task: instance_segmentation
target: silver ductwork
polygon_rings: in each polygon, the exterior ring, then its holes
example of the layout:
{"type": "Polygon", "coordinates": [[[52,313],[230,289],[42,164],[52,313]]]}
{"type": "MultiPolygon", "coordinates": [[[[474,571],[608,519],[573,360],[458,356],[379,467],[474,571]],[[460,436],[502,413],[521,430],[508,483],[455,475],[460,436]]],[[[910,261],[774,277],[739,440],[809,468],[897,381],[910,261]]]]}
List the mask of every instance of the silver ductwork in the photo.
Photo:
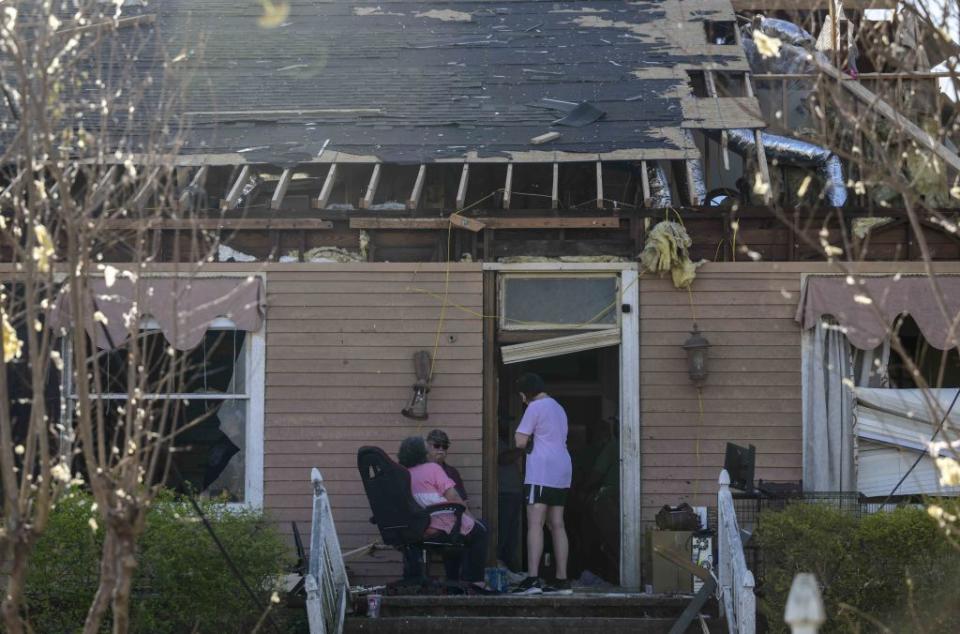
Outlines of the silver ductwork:
{"type": "Polygon", "coordinates": [[[810,33],[801,27],[791,22],[785,20],[760,16],[759,19],[759,30],[768,36],[777,38],[784,42],[797,46],[808,48],[812,48],[815,44],[816,40],[810,33]]]}
{"type": "MultiPolygon", "coordinates": [[[[825,183],[824,195],[833,207],[842,207],[848,197],[840,159],[826,148],[800,140],[763,132],[761,135],[766,155],[777,159],[785,164],[816,167],[819,175],[825,183]]],[[[740,155],[746,155],[756,150],[754,130],[748,129],[727,129],[729,143],[740,155]]]]}
{"type": "Polygon", "coordinates": [[[647,171],[650,188],[650,206],[654,208],[664,208],[671,207],[673,203],[669,182],[665,171],[661,165],[657,162],[647,163],[647,171]]]}

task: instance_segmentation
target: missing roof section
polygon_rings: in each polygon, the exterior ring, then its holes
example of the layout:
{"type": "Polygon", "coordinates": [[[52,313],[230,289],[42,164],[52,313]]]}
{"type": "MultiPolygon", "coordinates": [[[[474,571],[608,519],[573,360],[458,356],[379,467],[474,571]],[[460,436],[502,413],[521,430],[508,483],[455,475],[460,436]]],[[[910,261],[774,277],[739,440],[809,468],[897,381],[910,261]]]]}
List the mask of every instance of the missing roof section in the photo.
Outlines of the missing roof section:
{"type": "Polygon", "coordinates": [[[736,40],[735,32],[736,26],[735,22],[729,21],[711,21],[707,20],[703,22],[707,44],[732,45],[736,45],[736,40]]]}

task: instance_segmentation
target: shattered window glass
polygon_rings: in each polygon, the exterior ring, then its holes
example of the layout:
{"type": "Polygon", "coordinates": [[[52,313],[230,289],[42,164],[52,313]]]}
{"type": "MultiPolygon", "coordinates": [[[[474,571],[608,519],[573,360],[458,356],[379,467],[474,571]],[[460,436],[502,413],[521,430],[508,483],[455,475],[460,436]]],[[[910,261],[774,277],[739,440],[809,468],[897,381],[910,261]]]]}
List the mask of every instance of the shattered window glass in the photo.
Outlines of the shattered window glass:
{"type": "Polygon", "coordinates": [[[104,402],[104,426],[108,436],[123,422],[129,395],[134,387],[138,387],[143,395],[141,403],[147,411],[148,424],[159,434],[175,433],[172,462],[179,477],[172,470],[165,483],[172,489],[182,491],[189,487],[194,492],[232,502],[244,502],[247,406],[246,357],[247,332],[229,329],[209,329],[197,347],[189,351],[173,350],[160,330],[143,330],[139,338],[142,370],[135,386],[129,386],[129,349],[99,350],[90,363],[91,379],[91,392],[104,402]]]}

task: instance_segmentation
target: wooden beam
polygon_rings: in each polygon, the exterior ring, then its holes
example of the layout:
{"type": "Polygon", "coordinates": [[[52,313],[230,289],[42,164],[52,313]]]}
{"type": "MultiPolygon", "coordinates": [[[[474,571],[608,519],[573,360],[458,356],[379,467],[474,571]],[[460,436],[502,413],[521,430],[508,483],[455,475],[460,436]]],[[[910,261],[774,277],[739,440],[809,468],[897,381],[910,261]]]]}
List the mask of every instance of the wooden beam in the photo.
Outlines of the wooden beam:
{"type": "Polygon", "coordinates": [[[649,206],[651,198],[649,176],[647,170],[647,161],[641,161],[641,177],[642,199],[642,206],[645,207],[649,206]]]}
{"type": "Polygon", "coordinates": [[[379,183],[381,171],[381,164],[374,164],[370,179],[368,183],[364,197],[360,201],[359,205],[361,209],[368,209],[373,206],[377,187],[379,183]]]}
{"type": "Polygon", "coordinates": [[[410,197],[407,202],[407,209],[414,210],[418,207],[425,180],[426,164],[420,164],[417,176],[410,197]]]}
{"type": "Polygon", "coordinates": [[[449,216],[449,222],[456,228],[460,228],[465,229],[474,233],[478,233],[487,228],[487,225],[483,222],[477,219],[455,213],[449,216]]]}
{"type": "Polygon", "coordinates": [[[337,163],[331,163],[320,193],[314,205],[316,208],[323,209],[327,207],[329,199],[332,193],[337,177],[337,163]]]}
{"type": "MultiPolygon", "coordinates": [[[[0,200],[9,197],[11,192],[15,189],[24,178],[27,172],[26,168],[18,171],[14,178],[0,194],[0,200]]],[[[52,187],[58,187],[59,182],[52,187]]],[[[52,188],[51,193],[54,191],[52,188]]]]}
{"type": "Polygon", "coordinates": [[[956,170],[960,171],[960,156],[950,150],[931,135],[908,119],[884,100],[857,81],[848,78],[835,68],[813,57],[813,62],[820,71],[838,81],[841,86],[847,90],[870,109],[874,109],[882,116],[893,123],[909,136],[920,146],[932,152],[956,170]]]}
{"type": "Polygon", "coordinates": [[[552,181],[551,208],[556,210],[559,206],[559,200],[558,196],[559,186],[559,164],[554,161],[553,166],[552,181]]]}
{"type": "Polygon", "coordinates": [[[596,205],[598,209],[604,209],[604,190],[603,185],[602,162],[597,160],[596,165],[596,205]]]}
{"type": "Polygon", "coordinates": [[[191,192],[204,187],[209,170],[209,165],[203,165],[196,172],[187,188],[182,192],[179,199],[179,203],[181,207],[185,206],[190,196],[191,192]]]}
{"type": "MultiPolygon", "coordinates": [[[[621,227],[619,217],[506,217],[481,217],[471,218],[454,213],[454,227],[465,226],[459,220],[466,219],[472,222],[482,224],[482,228],[493,229],[614,229],[621,227]]],[[[451,222],[450,218],[397,218],[360,217],[349,219],[349,229],[375,229],[398,230],[425,229],[446,229],[451,222]]]]}
{"type": "Polygon", "coordinates": [[[757,157],[761,175],[763,180],[766,185],[766,191],[764,194],[764,200],[769,203],[773,199],[772,185],[770,177],[769,169],[765,153],[765,148],[763,142],[761,130],[757,129],[754,132],[756,145],[757,157]]]}
{"type": "Polygon", "coordinates": [[[721,147],[721,151],[722,163],[725,171],[730,171],[729,153],[728,146],[728,134],[726,130],[721,130],[721,139],[720,143],[721,147]]]}
{"type": "Polygon", "coordinates": [[[131,208],[138,210],[142,210],[150,196],[156,187],[159,176],[161,171],[161,167],[156,167],[149,174],[146,181],[135,195],[131,201],[131,208]]]}
{"type": "Polygon", "coordinates": [[[698,159],[687,159],[685,162],[685,170],[687,185],[687,191],[689,203],[693,206],[698,206],[702,204],[697,194],[696,188],[694,184],[694,161],[698,159]]]}
{"type": "Polygon", "coordinates": [[[225,210],[233,207],[239,199],[242,193],[244,185],[247,181],[250,171],[250,165],[244,165],[236,179],[228,192],[227,197],[221,202],[221,208],[225,210]]]}
{"type": "MultiPolygon", "coordinates": [[[[770,203],[773,198],[772,185],[762,137],[762,131],[755,128],[754,133],[756,148],[758,165],[760,169],[761,178],[766,186],[766,191],[763,197],[766,203],[770,203]]],[[[752,78],[750,73],[746,73],[744,78],[745,84],[745,90],[748,97],[755,97],[755,93],[752,84],[752,78]]],[[[738,45],[740,41],[739,36],[739,29],[735,29],[738,45]]]]}
{"type": "Polygon", "coordinates": [[[90,208],[92,209],[97,207],[104,202],[113,189],[118,169],[118,165],[112,165],[97,183],[90,198],[90,208]]]}
{"type": "Polygon", "coordinates": [[[561,137],[560,133],[555,131],[551,131],[537,136],[530,139],[530,143],[534,145],[538,145],[546,143],[554,140],[561,137]]]}
{"type": "MultiPolygon", "coordinates": [[[[485,500],[497,500],[499,490],[498,473],[499,403],[498,384],[497,336],[498,322],[494,317],[482,318],[482,444],[482,494],[485,500]]],[[[490,316],[497,315],[497,272],[485,270],[482,274],[482,298],[483,314],[490,316]]],[[[497,504],[488,503],[482,512],[490,527],[490,543],[498,543],[498,514],[497,504]]],[[[488,549],[488,565],[492,564],[496,556],[494,549],[488,549]]],[[[491,259],[490,254],[484,253],[485,260],[491,259]]]]}
{"type": "Polygon", "coordinates": [[[114,219],[105,221],[103,227],[108,230],[124,231],[145,230],[328,230],[333,228],[333,222],[313,218],[295,219],[251,218],[204,218],[174,219],[153,218],[144,220],[132,219],[114,219]]]}
{"type": "Polygon", "coordinates": [[[503,209],[509,209],[511,204],[513,167],[513,163],[508,163],[507,168],[503,196],[503,203],[502,205],[503,209]]]}
{"type": "MultiPolygon", "coordinates": [[[[68,192],[72,189],[78,170],[77,163],[71,163],[63,172],[64,179],[68,185],[68,192]]],[[[49,193],[52,199],[59,191],[60,183],[59,180],[52,185],[49,193]]]]}
{"type": "Polygon", "coordinates": [[[465,205],[465,201],[467,193],[469,173],[469,163],[464,163],[462,169],[461,176],[456,196],[455,207],[458,210],[462,210],[465,205]]]}
{"type": "Polygon", "coordinates": [[[718,92],[716,86],[715,79],[712,71],[708,69],[704,69],[704,77],[707,93],[709,97],[718,98],[718,92]]]}
{"type": "Polygon", "coordinates": [[[280,209],[287,190],[292,179],[293,172],[292,168],[286,168],[283,171],[272,196],[270,206],[272,210],[276,210],[280,209]]]}

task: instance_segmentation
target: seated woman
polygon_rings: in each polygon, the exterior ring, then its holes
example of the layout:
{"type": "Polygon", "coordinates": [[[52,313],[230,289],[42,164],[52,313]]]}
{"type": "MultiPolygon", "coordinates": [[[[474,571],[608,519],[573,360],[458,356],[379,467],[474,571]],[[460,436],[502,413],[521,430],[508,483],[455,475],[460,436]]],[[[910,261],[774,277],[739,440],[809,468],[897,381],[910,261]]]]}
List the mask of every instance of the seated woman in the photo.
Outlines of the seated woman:
{"type": "MultiPolygon", "coordinates": [[[[398,462],[409,470],[411,478],[411,488],[414,499],[423,507],[446,502],[465,503],[457,492],[454,482],[437,463],[429,462],[426,445],[423,437],[407,437],[401,444],[398,454],[398,462]]],[[[462,578],[479,591],[489,591],[482,581],[487,547],[487,534],[484,526],[468,513],[463,513],[460,529],[465,544],[463,555],[445,558],[445,568],[448,581],[458,581],[462,578]]],[[[452,511],[433,514],[427,532],[442,532],[450,535],[455,523],[455,516],[452,511]]],[[[406,560],[404,568],[408,570],[414,563],[406,560]]]]}

